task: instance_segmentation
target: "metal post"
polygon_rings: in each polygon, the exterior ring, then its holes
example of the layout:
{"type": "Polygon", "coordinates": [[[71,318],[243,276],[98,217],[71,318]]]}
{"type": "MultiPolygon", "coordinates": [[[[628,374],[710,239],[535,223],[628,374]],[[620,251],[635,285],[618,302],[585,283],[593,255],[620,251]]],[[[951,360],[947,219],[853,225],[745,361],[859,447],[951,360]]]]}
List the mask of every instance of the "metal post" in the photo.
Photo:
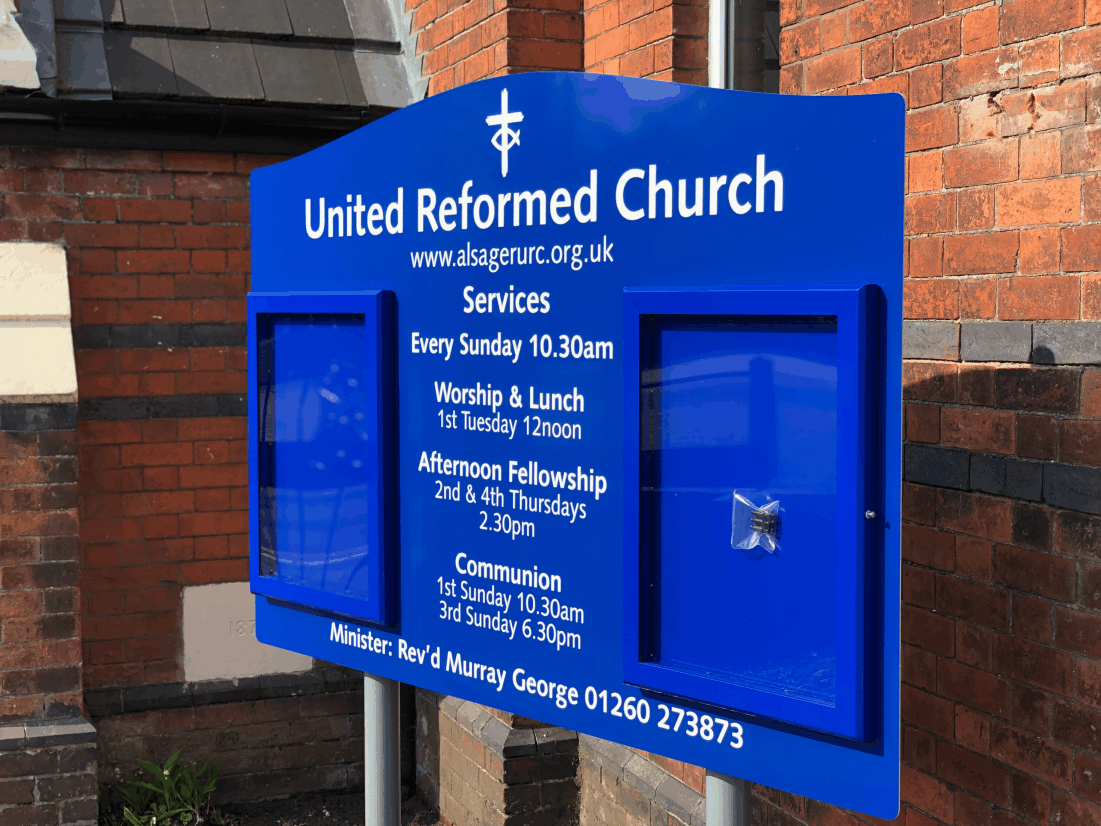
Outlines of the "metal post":
{"type": "Polygon", "coordinates": [[[706,826],[750,826],[750,795],[747,781],[708,771],[706,777],[706,826]]]}
{"type": "Polygon", "coordinates": [[[727,59],[727,0],[714,0],[709,5],[708,64],[708,85],[713,88],[725,88],[727,71],[726,65],[727,59]]]}
{"type": "Polygon", "coordinates": [[[400,760],[399,685],[397,681],[364,673],[365,825],[370,826],[400,826],[400,760]]]}

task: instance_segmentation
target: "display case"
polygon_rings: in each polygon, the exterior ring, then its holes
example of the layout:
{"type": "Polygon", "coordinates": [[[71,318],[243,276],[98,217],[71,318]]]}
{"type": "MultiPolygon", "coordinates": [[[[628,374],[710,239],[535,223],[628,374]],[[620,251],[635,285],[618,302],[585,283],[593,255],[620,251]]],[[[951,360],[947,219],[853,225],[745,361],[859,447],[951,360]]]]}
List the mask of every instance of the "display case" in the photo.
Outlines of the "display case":
{"type": "Polygon", "coordinates": [[[393,294],[385,291],[370,292],[249,294],[248,298],[250,451],[250,580],[253,593],[370,623],[393,625],[396,621],[395,546],[393,294]]]}
{"type": "Polygon", "coordinates": [[[625,569],[624,680],[641,688],[858,741],[873,740],[869,659],[875,636],[872,576],[877,559],[874,467],[877,288],[625,289],[625,569]]]}

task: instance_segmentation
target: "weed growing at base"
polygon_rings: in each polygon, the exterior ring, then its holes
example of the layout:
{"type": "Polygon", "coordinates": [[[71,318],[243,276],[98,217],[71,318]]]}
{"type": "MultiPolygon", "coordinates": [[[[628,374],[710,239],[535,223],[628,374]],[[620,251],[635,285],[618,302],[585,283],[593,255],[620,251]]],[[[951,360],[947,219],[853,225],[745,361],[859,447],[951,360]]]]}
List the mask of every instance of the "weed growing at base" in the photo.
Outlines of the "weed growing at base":
{"type": "Polygon", "coordinates": [[[206,762],[199,769],[179,763],[180,749],[168,758],[163,767],[146,760],[135,761],[141,770],[125,785],[105,784],[101,786],[99,798],[100,822],[102,826],[192,826],[205,823],[222,825],[226,822],[221,813],[209,802],[217,782],[218,771],[216,766],[206,762]]]}

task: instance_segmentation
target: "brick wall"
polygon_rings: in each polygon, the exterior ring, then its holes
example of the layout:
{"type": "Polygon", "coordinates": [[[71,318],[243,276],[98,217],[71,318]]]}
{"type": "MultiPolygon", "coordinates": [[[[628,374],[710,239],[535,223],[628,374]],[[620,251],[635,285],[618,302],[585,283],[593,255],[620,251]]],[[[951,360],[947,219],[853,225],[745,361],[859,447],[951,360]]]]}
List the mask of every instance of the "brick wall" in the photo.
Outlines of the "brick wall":
{"type": "MultiPolygon", "coordinates": [[[[782,8],[782,87],[787,93],[834,94],[897,91],[908,101],[906,233],[906,433],[903,553],[903,817],[908,824],[1101,823],[1099,670],[1101,519],[1101,413],[1095,397],[1101,359],[1101,281],[1101,125],[1101,5],[1079,1],[867,0],[784,0],[782,8]]],[[[777,822],[852,822],[851,818],[811,802],[775,795],[767,802],[777,822]]]]}
{"type": "Polygon", "coordinates": [[[1,823],[44,816],[33,807],[46,801],[63,824],[87,819],[87,797],[95,793],[96,745],[81,775],[83,803],[50,798],[49,759],[58,775],[71,771],[72,759],[36,751],[38,740],[9,736],[3,721],[90,714],[97,727],[99,780],[130,774],[136,757],[161,760],[180,747],[186,759],[219,764],[223,799],[249,800],[308,790],[362,788],[362,685],[357,676],[331,669],[209,683],[185,683],[182,667],[182,589],[186,586],[248,579],[245,296],[249,283],[248,172],[279,157],[144,151],[0,148],[0,241],[53,241],[66,247],[79,403],[64,405],[0,405],[0,777],[22,778],[9,784],[0,778],[0,808],[1,823]]]}
{"type": "Polygon", "coordinates": [[[428,94],[436,94],[466,83],[489,77],[526,71],[551,70],[582,70],[582,0],[477,0],[470,2],[455,0],[408,0],[406,9],[412,13],[412,30],[416,39],[416,55],[423,56],[422,75],[428,82],[428,94]]]}
{"type": "Polygon", "coordinates": [[[441,822],[455,826],[506,826],[566,824],[578,822],[578,736],[570,731],[418,688],[416,692],[416,786],[424,800],[439,811],[441,822]]]}
{"type": "Polygon", "coordinates": [[[585,24],[584,71],[657,79],[689,84],[708,85],[708,3],[703,0],[585,0],[585,24]]]}
{"type": "Polygon", "coordinates": [[[0,823],[8,826],[96,826],[98,819],[96,769],[96,730],[81,716],[61,720],[30,721],[19,725],[0,725],[0,823]]]}
{"type": "Polygon", "coordinates": [[[90,687],[179,681],[181,585],[247,579],[244,298],[248,283],[248,171],[274,157],[166,152],[2,148],[0,170],[5,189],[0,239],[56,241],[67,247],[80,403],[78,425],[85,683],[90,687]]]}
{"type": "Polygon", "coordinates": [[[76,440],[76,410],[74,404],[6,404],[0,401],[0,726],[13,722],[56,720],[79,716],[82,708],[80,634],[76,440]]]}
{"type": "Polygon", "coordinates": [[[703,788],[703,770],[586,735],[579,735],[580,826],[706,826],[706,806],[703,788]]]}
{"type": "Polygon", "coordinates": [[[90,690],[87,695],[88,709],[98,730],[100,754],[98,770],[100,781],[117,781],[132,775],[137,758],[161,762],[180,748],[186,760],[201,763],[210,760],[220,769],[216,802],[247,801],[326,791],[349,791],[363,787],[363,710],[362,675],[346,669],[330,667],[304,673],[130,688],[90,690]]]}

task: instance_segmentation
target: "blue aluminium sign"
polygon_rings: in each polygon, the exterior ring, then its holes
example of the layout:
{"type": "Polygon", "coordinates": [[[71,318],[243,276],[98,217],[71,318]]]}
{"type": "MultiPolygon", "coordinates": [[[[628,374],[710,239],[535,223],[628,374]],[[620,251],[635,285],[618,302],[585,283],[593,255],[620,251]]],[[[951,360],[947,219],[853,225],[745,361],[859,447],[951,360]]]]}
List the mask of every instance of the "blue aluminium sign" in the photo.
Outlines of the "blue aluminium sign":
{"type": "Polygon", "coordinates": [[[807,98],[739,93],[606,76],[531,73],[481,82],[419,103],[300,158],[252,173],[253,293],[249,297],[252,558],[258,637],[267,643],[531,717],[884,818],[898,812],[901,370],[904,108],[899,96],[807,98]]]}

